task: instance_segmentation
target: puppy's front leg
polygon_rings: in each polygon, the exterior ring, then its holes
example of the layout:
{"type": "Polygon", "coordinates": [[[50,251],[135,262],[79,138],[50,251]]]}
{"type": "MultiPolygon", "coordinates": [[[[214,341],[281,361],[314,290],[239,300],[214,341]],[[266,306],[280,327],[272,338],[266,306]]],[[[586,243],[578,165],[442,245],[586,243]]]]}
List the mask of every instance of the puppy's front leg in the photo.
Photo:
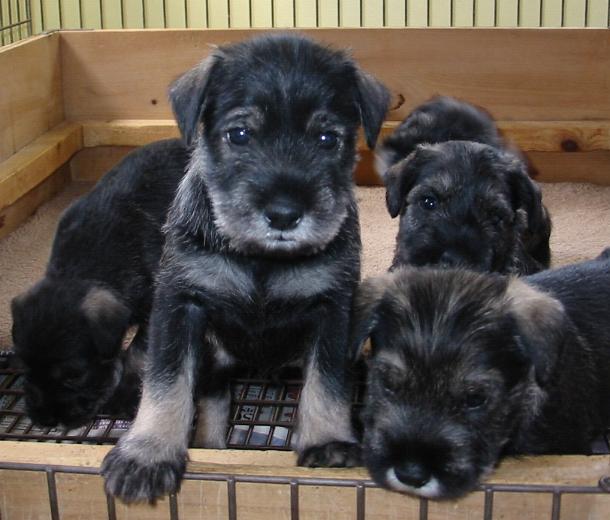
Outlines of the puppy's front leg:
{"type": "Polygon", "coordinates": [[[193,394],[201,340],[204,327],[204,313],[202,307],[191,301],[181,300],[161,289],[156,296],[151,322],[150,335],[151,339],[149,365],[146,370],[141,401],[136,417],[130,429],[104,459],[101,471],[106,481],[105,486],[108,493],[122,499],[126,502],[154,501],[161,496],[178,491],[186,467],[188,436],[194,409],[193,394]]]}
{"type": "Polygon", "coordinates": [[[348,325],[348,316],[342,312],[330,313],[324,320],[318,340],[309,354],[305,367],[305,379],[298,410],[298,423],[297,442],[298,464],[304,466],[345,467],[360,465],[360,449],[353,430],[351,415],[351,399],[353,384],[347,351],[348,325]]]}

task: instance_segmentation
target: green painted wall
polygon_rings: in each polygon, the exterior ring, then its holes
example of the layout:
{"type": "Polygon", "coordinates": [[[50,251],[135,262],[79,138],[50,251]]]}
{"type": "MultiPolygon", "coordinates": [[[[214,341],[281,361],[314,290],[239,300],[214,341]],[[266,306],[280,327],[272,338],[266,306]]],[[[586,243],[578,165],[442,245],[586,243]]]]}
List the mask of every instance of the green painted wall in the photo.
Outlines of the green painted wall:
{"type": "MultiPolygon", "coordinates": [[[[3,27],[31,17],[33,34],[59,28],[170,28],[287,27],[405,27],[492,26],[507,27],[609,27],[609,0],[0,0],[0,23],[3,27]]],[[[26,24],[1,31],[2,43],[10,43],[29,35],[29,26],[26,24]]]]}

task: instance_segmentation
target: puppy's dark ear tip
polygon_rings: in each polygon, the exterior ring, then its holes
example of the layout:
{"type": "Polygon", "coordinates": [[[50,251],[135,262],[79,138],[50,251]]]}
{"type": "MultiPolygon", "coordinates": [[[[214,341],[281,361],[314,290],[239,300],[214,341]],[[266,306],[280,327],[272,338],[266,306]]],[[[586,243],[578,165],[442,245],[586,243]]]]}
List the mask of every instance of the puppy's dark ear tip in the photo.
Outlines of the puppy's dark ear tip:
{"type": "Polygon", "coordinates": [[[396,218],[400,213],[401,209],[401,205],[399,201],[394,200],[395,198],[386,191],[386,206],[389,213],[392,219],[396,218]]]}

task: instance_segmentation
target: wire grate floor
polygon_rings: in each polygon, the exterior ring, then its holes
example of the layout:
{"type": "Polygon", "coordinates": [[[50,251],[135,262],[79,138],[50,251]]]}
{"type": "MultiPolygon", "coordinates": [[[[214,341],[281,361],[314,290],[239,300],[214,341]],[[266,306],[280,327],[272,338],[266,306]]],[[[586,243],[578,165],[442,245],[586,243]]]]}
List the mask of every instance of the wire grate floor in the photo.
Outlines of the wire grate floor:
{"type": "MultiPolygon", "coordinates": [[[[272,379],[263,378],[252,373],[245,373],[232,380],[231,389],[232,394],[230,415],[227,427],[227,448],[239,449],[290,450],[293,432],[302,384],[299,371],[292,369],[280,373],[272,379]]],[[[85,425],[72,429],[61,427],[40,427],[32,423],[25,413],[23,384],[24,380],[23,371],[11,366],[11,354],[0,356],[0,440],[15,440],[85,444],[114,444],[128,428],[131,422],[129,418],[100,415],[85,425]]],[[[364,385],[360,382],[354,389],[353,403],[355,412],[360,408],[364,394],[364,385]]],[[[196,417],[193,424],[192,438],[195,433],[196,417]]]]}

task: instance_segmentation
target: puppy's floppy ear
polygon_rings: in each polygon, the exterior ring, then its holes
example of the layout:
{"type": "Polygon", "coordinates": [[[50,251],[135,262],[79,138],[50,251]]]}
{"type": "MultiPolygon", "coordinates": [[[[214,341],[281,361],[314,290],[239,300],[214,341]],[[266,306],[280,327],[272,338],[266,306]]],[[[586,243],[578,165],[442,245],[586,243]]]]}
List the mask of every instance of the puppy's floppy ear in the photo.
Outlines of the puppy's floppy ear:
{"type": "Polygon", "coordinates": [[[80,308],[86,319],[95,344],[102,358],[109,359],[117,355],[122,343],[123,337],[128,328],[130,315],[130,311],[110,290],[98,287],[91,287],[81,302],[80,308]]]}
{"type": "Polygon", "coordinates": [[[193,144],[199,123],[202,117],[209,80],[212,75],[212,70],[221,57],[215,52],[196,66],[181,76],[170,86],[169,93],[170,102],[182,136],[187,145],[193,144]]]}
{"type": "Polygon", "coordinates": [[[606,247],[599,255],[600,256],[596,257],[596,260],[602,261],[606,261],[610,260],[610,247],[606,247]]]}
{"type": "Polygon", "coordinates": [[[546,210],[542,203],[542,196],[540,188],[535,181],[531,179],[528,173],[527,165],[522,158],[511,152],[502,152],[501,157],[506,173],[508,182],[511,192],[513,207],[515,211],[521,209],[525,211],[527,215],[527,226],[530,233],[546,236],[550,233],[550,221],[546,210]]]}
{"type": "Polygon", "coordinates": [[[386,188],[386,206],[392,218],[397,217],[402,211],[406,204],[406,199],[407,195],[414,185],[417,179],[419,168],[418,148],[405,158],[391,166],[382,177],[386,188]]]}
{"type": "Polygon", "coordinates": [[[389,106],[390,100],[390,92],[384,85],[371,75],[358,69],[357,74],[357,100],[360,112],[361,123],[363,127],[367,145],[371,149],[375,148],[375,144],[389,106]]]}
{"type": "Polygon", "coordinates": [[[365,355],[365,346],[371,334],[379,322],[379,310],[385,291],[387,287],[390,274],[377,277],[365,279],[358,288],[354,297],[352,311],[352,322],[350,344],[353,359],[356,360],[365,355]]]}
{"type": "Polygon", "coordinates": [[[509,281],[507,288],[507,295],[511,312],[516,321],[518,330],[518,337],[527,355],[531,360],[534,367],[536,380],[539,386],[543,387],[548,383],[560,353],[566,333],[568,319],[562,304],[556,299],[551,296],[540,291],[521,280],[514,278],[509,281]]]}

